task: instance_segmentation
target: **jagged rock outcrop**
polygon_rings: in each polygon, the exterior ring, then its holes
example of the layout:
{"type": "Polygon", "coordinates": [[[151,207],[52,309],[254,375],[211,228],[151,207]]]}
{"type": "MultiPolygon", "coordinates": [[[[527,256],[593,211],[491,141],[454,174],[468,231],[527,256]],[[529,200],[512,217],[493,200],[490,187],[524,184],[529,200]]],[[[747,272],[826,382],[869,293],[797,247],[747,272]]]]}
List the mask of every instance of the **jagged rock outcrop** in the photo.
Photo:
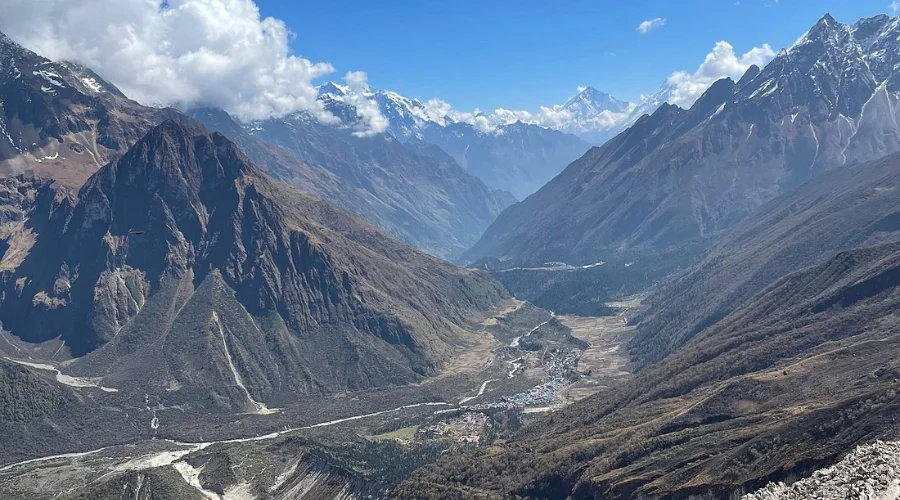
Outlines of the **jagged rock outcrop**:
{"type": "Polygon", "coordinates": [[[872,500],[891,500],[900,497],[900,443],[878,441],[868,445],[860,446],[835,465],[815,472],[810,477],[799,480],[789,485],[784,483],[773,483],[752,494],[745,495],[741,500],[801,500],[813,498],[825,500],[841,500],[849,498],[864,498],[872,500]]]}

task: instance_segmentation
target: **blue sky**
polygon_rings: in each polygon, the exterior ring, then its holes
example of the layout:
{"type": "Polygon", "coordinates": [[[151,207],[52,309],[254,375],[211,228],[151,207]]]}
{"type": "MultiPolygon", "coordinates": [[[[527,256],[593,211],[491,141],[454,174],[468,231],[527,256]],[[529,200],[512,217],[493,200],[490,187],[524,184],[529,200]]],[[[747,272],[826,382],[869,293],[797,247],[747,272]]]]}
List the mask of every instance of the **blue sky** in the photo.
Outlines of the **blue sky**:
{"type": "Polygon", "coordinates": [[[341,75],[347,71],[367,71],[372,87],[391,89],[412,97],[445,99],[457,109],[530,109],[563,101],[580,85],[590,85],[625,100],[637,99],[641,93],[653,92],[674,70],[694,71],[717,41],[727,40],[739,54],[767,42],[776,50],[790,45],[827,11],[843,23],[881,13],[892,13],[889,0],[663,0],[597,1],[575,0],[420,0],[315,2],[288,0],[256,0],[262,15],[280,18],[297,35],[291,45],[296,54],[315,61],[330,61],[341,75]],[[665,25],[642,36],[635,30],[642,21],[657,17],[666,19],[665,25]]]}

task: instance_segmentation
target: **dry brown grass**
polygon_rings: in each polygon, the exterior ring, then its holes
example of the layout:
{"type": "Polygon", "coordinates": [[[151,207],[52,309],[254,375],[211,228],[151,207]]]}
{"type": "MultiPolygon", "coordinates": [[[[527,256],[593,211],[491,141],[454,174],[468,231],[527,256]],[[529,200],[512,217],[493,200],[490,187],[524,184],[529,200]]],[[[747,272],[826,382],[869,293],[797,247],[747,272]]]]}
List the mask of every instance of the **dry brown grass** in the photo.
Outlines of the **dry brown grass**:
{"type": "Polygon", "coordinates": [[[567,391],[571,400],[581,399],[601,389],[615,385],[631,375],[629,358],[625,347],[633,334],[634,326],[625,325],[622,313],[616,316],[600,317],[560,316],[560,321],[571,330],[572,336],[588,342],[589,346],[579,360],[579,371],[586,375],[588,385],[581,384],[567,391]]]}

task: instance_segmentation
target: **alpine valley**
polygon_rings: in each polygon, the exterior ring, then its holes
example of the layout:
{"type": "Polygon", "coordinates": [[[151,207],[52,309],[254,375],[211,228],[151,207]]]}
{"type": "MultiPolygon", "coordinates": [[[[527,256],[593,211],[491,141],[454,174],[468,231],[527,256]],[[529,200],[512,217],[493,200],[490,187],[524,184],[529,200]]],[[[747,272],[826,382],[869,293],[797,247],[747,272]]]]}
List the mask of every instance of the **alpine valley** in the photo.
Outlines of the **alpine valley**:
{"type": "MultiPolygon", "coordinates": [[[[675,75],[653,94],[630,103],[588,86],[540,112],[458,112],[439,99],[423,100],[372,87],[348,73],[346,84],[314,78],[308,103],[285,112],[252,117],[202,96],[153,106],[128,98],[126,84],[82,62],[51,61],[0,33],[0,498],[112,500],[293,499],[691,499],[898,498],[900,490],[900,176],[900,17],[880,15],[844,24],[826,13],[791,45],[755,64],[734,56],[742,76],[710,79],[686,107],[675,75]]],[[[153,6],[163,21],[217,1],[181,0],[153,6]]],[[[667,23],[660,18],[640,24],[636,37],[667,23]]],[[[193,43],[221,32],[182,34],[193,43]]],[[[143,32],[132,24],[121,45],[143,32]]],[[[266,18],[267,36],[284,26],[266,18]]],[[[244,29],[221,21],[220,32],[244,29]]]]}

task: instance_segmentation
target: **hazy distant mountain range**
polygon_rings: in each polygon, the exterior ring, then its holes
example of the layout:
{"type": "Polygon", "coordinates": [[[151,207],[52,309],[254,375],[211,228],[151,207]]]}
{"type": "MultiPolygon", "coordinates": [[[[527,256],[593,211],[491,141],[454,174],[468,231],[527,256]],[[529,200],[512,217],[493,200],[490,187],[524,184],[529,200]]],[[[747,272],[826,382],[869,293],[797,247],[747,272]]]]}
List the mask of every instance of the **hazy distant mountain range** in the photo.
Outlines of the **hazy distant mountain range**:
{"type": "MultiPolygon", "coordinates": [[[[376,104],[388,123],[386,131],[403,142],[420,141],[440,147],[461,166],[484,181],[491,189],[509,191],[519,200],[529,195],[557,174],[567,165],[587,151],[589,144],[573,135],[532,124],[517,122],[494,125],[487,127],[459,120],[453,116],[440,114],[416,99],[409,99],[394,92],[381,90],[365,90],[364,97],[376,104]]],[[[355,104],[348,98],[349,88],[335,83],[327,83],[320,87],[320,99],[326,103],[326,108],[341,118],[346,125],[352,127],[357,115],[355,104]]]]}

